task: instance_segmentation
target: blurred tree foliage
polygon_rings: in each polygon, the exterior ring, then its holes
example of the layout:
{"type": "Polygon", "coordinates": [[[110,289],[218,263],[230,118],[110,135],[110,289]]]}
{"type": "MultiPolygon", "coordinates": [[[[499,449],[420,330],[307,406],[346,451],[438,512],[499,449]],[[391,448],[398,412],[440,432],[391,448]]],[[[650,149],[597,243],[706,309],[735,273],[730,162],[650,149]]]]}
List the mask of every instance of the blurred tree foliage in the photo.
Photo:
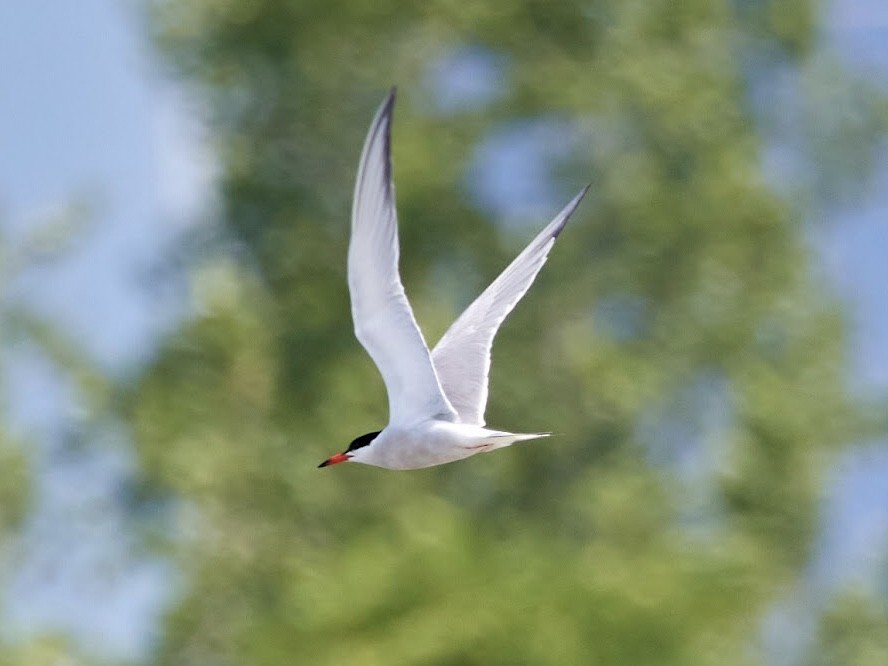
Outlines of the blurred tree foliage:
{"type": "MultiPolygon", "coordinates": [[[[35,353],[71,378],[83,392],[84,398],[96,398],[99,392],[92,389],[107,386],[101,375],[84,356],[80,349],[34,311],[33,305],[21,288],[22,279],[33,269],[64,254],[90,221],[89,201],[73,201],[33,224],[29,232],[12,238],[0,230],[0,342],[0,376],[4,381],[0,388],[0,587],[0,603],[5,611],[7,585],[26,555],[21,535],[36,504],[35,462],[40,455],[28,449],[36,443],[9,420],[10,398],[18,386],[10,378],[9,367],[17,355],[35,353]]],[[[66,638],[47,635],[34,635],[21,640],[2,626],[0,630],[0,666],[38,666],[64,663],[73,666],[75,649],[66,638]]],[[[97,408],[99,400],[85,400],[85,405],[97,408]]]]}
{"type": "Polygon", "coordinates": [[[818,630],[818,637],[807,654],[804,662],[813,666],[830,666],[834,664],[852,664],[856,666],[875,666],[888,663],[888,607],[876,604],[868,593],[848,593],[834,601],[822,616],[818,630]]]}
{"type": "Polygon", "coordinates": [[[99,376],[83,358],[82,353],[69,344],[62,335],[33,311],[32,305],[21,291],[21,280],[32,269],[65,253],[73,240],[87,225],[90,212],[86,199],[72,202],[37,222],[29,232],[12,238],[0,227],[0,362],[0,377],[6,381],[0,386],[0,585],[4,582],[14,560],[18,534],[32,506],[32,457],[27,456],[23,432],[9,425],[9,393],[16,388],[8,378],[10,359],[23,350],[35,351],[70,371],[79,381],[91,377],[98,381],[99,376]]]}
{"type": "MultiPolygon", "coordinates": [[[[751,52],[790,62],[808,59],[815,32],[815,3],[805,0],[738,3],[717,0],[544,2],[538,0],[317,3],[311,0],[180,0],[154,2],[154,26],[170,63],[204,103],[221,165],[221,239],[193,256],[193,298],[199,313],[168,343],[126,399],[145,476],[135,498],[149,508],[177,499],[165,543],[186,574],[188,585],[166,621],[156,664],[355,664],[760,664],[759,637],[766,613],[796,581],[811,551],[822,471],[839,449],[869,433],[845,389],[842,321],[835,303],[812,278],[798,217],[764,180],[744,64],[751,52]],[[496,132],[523,130],[541,120],[558,126],[564,147],[542,165],[552,183],[551,214],[589,179],[594,190],[562,237],[536,286],[507,322],[495,346],[489,421],[495,428],[557,430],[560,437],[437,469],[399,474],[355,465],[317,471],[318,461],[386,421],[384,388],[375,369],[352,335],[345,275],[349,201],[359,148],[372,113],[391,83],[401,85],[393,139],[405,284],[430,343],[535,232],[527,225],[501,225],[477,192],[479,147],[496,132]],[[465,52],[496,64],[489,89],[444,105],[439,64],[465,52]]],[[[832,618],[838,648],[851,654],[860,635],[832,618]]]]}

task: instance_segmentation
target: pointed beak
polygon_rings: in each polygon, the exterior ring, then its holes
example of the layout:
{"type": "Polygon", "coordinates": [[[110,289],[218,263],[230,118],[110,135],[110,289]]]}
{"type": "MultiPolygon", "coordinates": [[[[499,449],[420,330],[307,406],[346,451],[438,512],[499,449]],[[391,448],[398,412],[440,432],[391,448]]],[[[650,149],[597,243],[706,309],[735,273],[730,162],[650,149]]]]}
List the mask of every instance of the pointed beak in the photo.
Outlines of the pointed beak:
{"type": "Polygon", "coordinates": [[[348,461],[350,457],[345,453],[340,453],[332,456],[323,462],[318,466],[320,468],[348,461]]]}

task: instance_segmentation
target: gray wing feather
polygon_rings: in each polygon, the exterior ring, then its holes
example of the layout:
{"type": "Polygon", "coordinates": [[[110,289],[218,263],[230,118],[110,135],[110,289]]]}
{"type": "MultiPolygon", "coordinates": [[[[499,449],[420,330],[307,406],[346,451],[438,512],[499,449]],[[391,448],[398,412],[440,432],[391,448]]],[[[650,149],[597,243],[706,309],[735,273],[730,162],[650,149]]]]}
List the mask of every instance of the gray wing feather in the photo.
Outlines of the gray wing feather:
{"type": "Polygon", "coordinates": [[[573,212],[588,190],[588,186],[574,198],[538,235],[473,303],[469,306],[447,331],[432,352],[432,359],[445,394],[456,411],[461,422],[483,426],[488,394],[488,376],[490,367],[492,342],[501,324],[530,287],[546,260],[549,252],[573,212]]]}

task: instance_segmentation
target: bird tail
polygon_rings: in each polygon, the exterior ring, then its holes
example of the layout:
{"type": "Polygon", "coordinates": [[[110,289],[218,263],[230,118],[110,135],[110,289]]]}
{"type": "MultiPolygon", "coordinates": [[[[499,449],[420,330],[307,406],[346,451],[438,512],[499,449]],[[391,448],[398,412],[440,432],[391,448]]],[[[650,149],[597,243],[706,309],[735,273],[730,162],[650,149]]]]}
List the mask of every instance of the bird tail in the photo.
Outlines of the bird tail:
{"type": "Polygon", "coordinates": [[[488,436],[491,450],[502,448],[512,445],[513,443],[552,436],[552,432],[528,433],[513,433],[497,431],[493,431],[488,436]]]}

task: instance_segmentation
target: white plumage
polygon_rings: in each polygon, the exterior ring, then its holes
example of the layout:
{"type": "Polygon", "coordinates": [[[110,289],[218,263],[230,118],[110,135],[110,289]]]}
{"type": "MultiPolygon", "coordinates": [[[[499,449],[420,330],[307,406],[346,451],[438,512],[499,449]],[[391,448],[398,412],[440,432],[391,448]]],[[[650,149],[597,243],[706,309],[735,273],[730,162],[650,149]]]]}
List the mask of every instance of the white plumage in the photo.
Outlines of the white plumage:
{"type": "Polygon", "coordinates": [[[351,238],[348,255],[348,278],[355,334],[375,362],[385,381],[389,403],[389,423],[383,431],[356,438],[347,451],[331,457],[320,466],[352,461],[393,469],[414,469],[446,463],[524,440],[545,436],[549,433],[517,434],[484,428],[484,415],[487,401],[491,346],[499,326],[530,287],[558,236],[588,188],[579,193],[538,235],[450,327],[431,354],[414,317],[398,272],[399,246],[390,154],[391,119],[395,96],[394,88],[376,113],[360,158],[353,203],[351,238]]]}

